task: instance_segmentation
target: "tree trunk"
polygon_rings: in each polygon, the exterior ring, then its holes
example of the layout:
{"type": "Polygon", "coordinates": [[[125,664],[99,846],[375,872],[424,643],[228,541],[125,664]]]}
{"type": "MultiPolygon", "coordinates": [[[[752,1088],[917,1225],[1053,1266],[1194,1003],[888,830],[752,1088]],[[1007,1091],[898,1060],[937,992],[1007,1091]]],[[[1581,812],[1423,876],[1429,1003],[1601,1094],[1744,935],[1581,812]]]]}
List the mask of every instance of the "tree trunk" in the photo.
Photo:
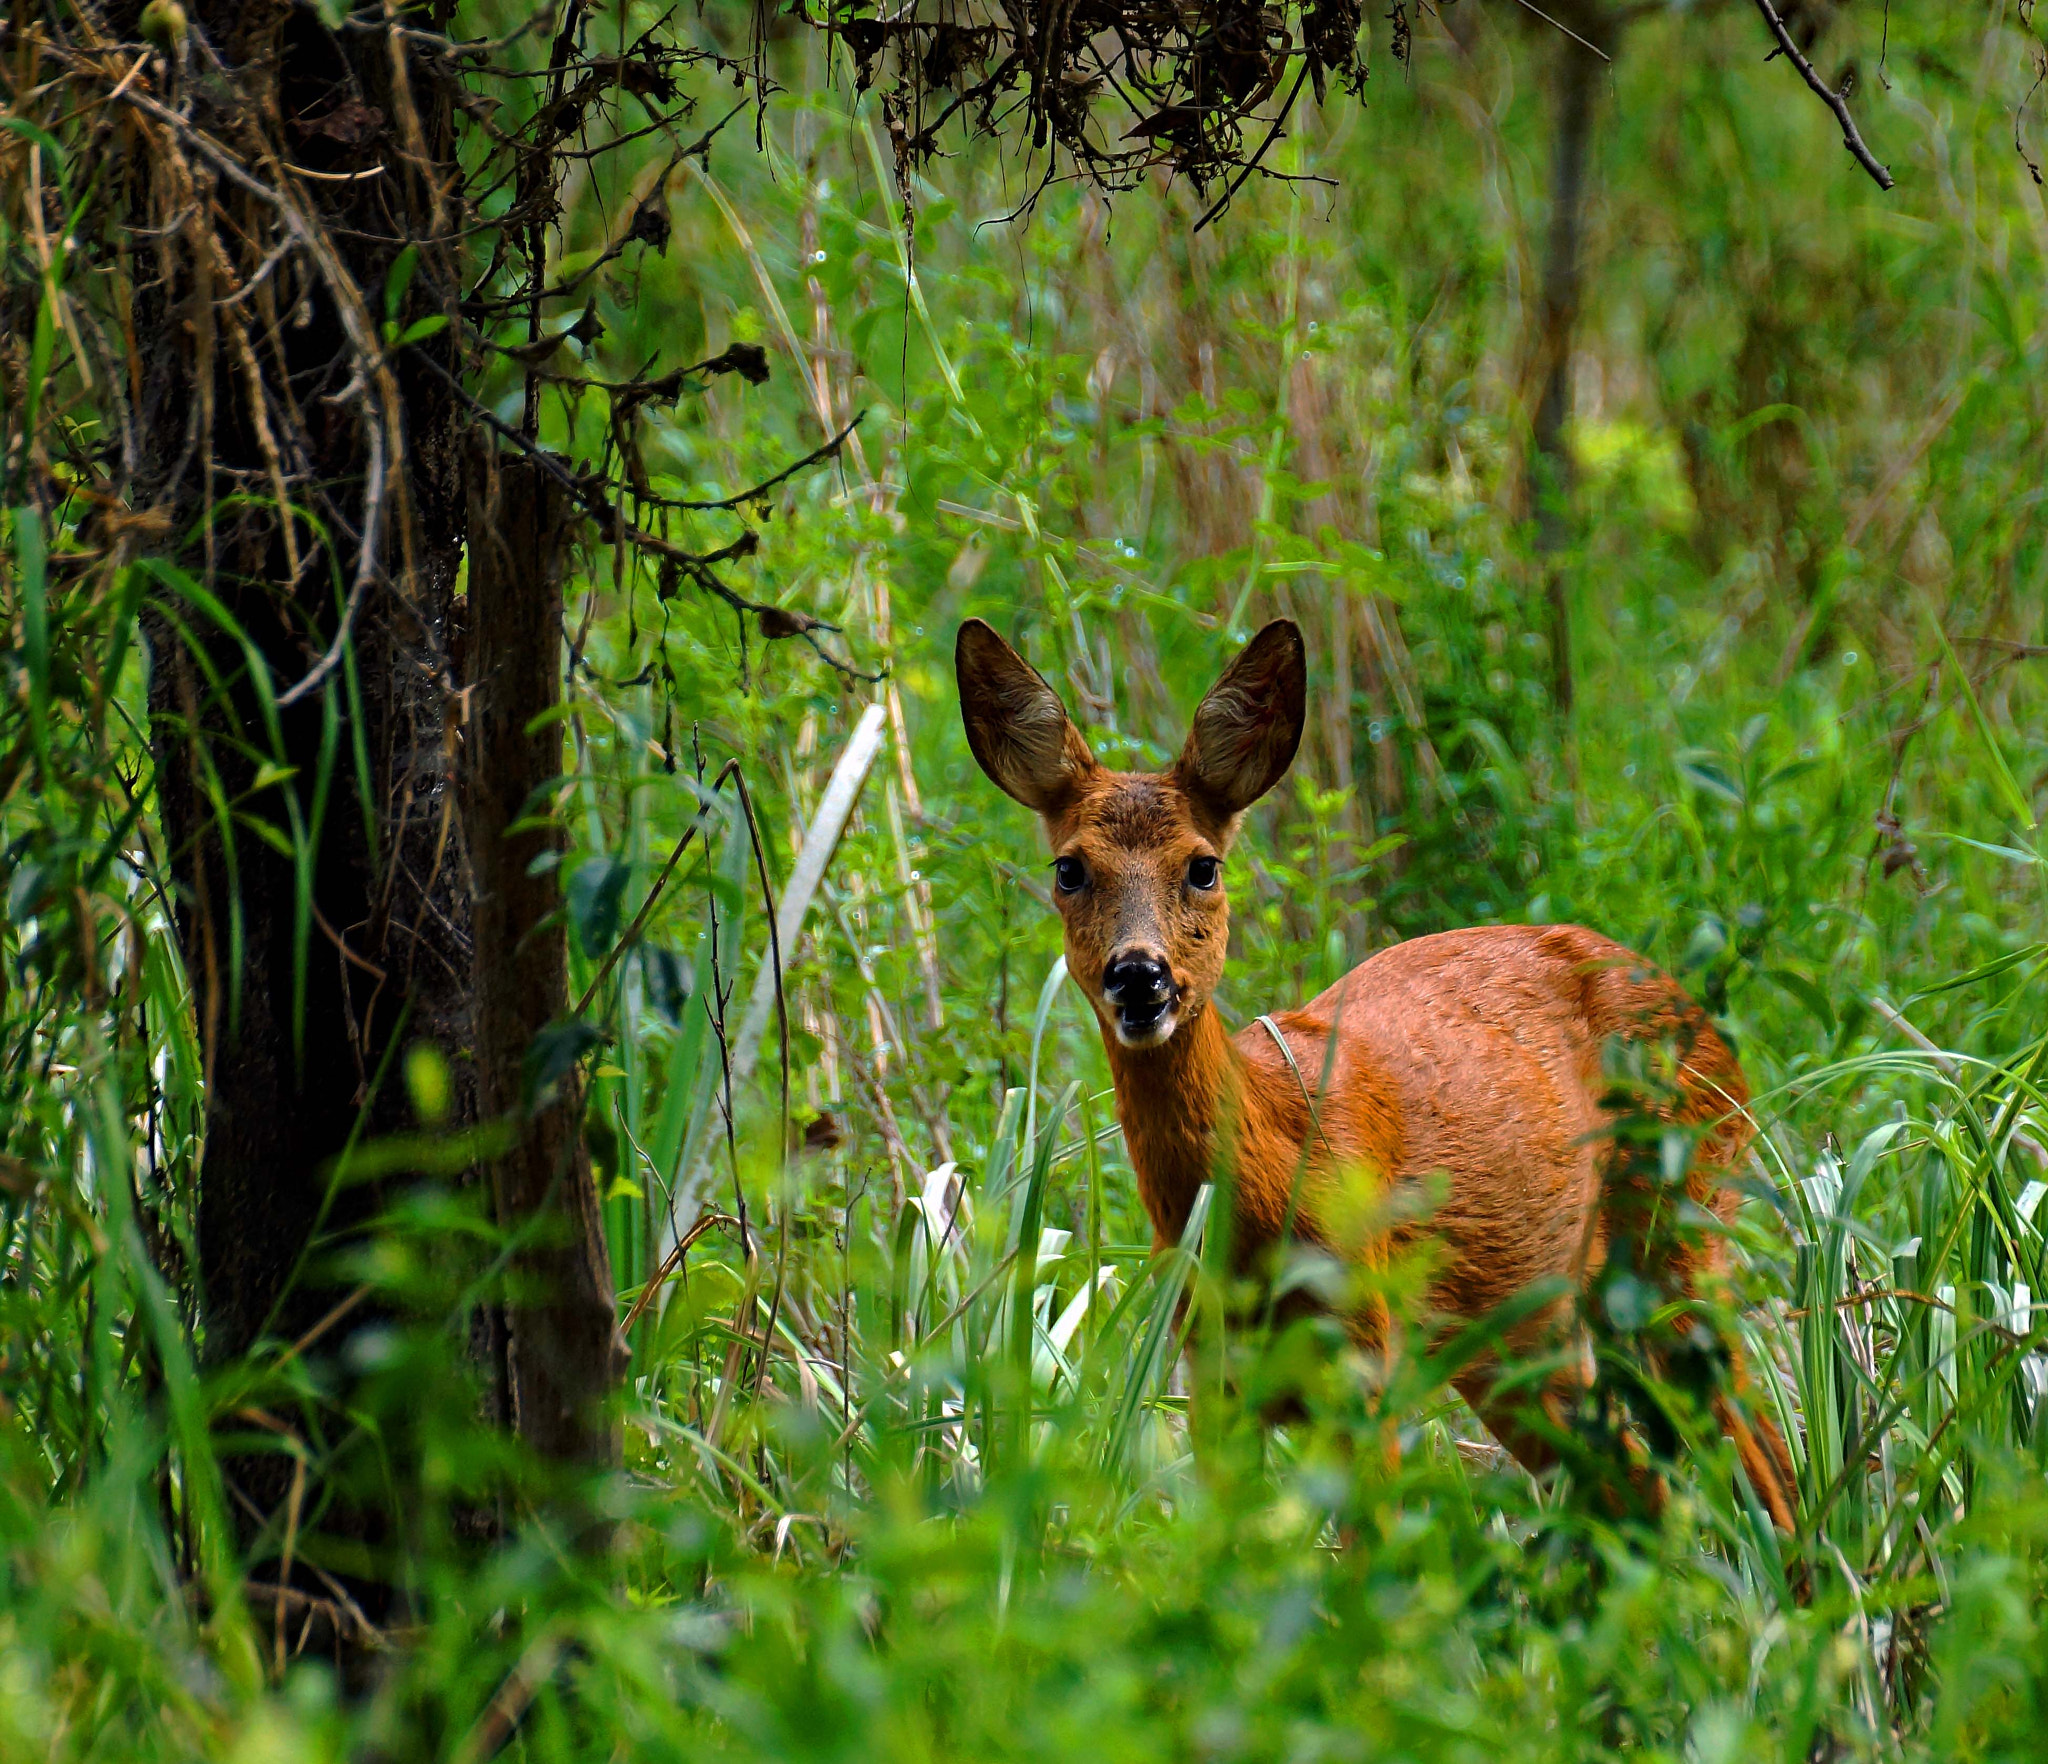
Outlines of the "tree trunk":
{"type": "Polygon", "coordinates": [[[561,636],[559,573],[569,504],[557,481],[530,460],[517,457],[478,474],[469,581],[473,689],[465,745],[465,808],[474,878],[478,1105],[485,1120],[511,1122],[517,1137],[490,1166],[497,1220],[524,1246],[514,1261],[508,1362],[518,1433],[540,1456],[565,1466],[610,1467],[620,1460],[620,1430],[603,1405],[626,1369],[601,1211],[581,1135],[582,1095],[574,1057],[581,1047],[569,1013],[567,947],[555,864],[561,843],[545,820],[548,792],[561,773],[561,636]]]}
{"type": "MultiPolygon", "coordinates": [[[[618,1442],[594,1410],[615,1383],[609,1274],[587,1168],[579,1157],[573,1072],[551,1107],[521,1113],[520,1063],[535,1032],[566,1008],[566,972],[550,877],[526,878],[531,836],[501,837],[531,788],[561,770],[554,732],[527,737],[529,719],[558,698],[558,511],[523,465],[490,515],[506,541],[480,555],[476,597],[489,611],[466,669],[476,602],[456,591],[478,464],[456,346],[455,310],[462,291],[458,142],[446,79],[385,28],[327,29],[306,5],[188,0],[193,39],[164,84],[164,150],[140,158],[133,180],[136,231],[157,261],[137,282],[135,328],[144,360],[137,423],[148,451],[138,500],[168,514],[177,570],[150,617],[152,720],[179,935],[205,1055],[207,1134],[196,1209],[201,1345],[209,1364],[320,1331],[340,1300],[330,1249],[365,1232],[386,1199],[380,1183],[333,1181],[343,1150],[417,1128],[403,1075],[409,1045],[434,1043],[452,1068],[451,1129],[517,1111],[524,1137],[492,1175],[505,1222],[528,1230],[514,1343],[493,1306],[473,1318],[471,1350],[486,1372],[486,1411],[519,1424],[538,1451],[579,1464],[615,1462],[618,1442]],[[457,788],[463,717],[485,769],[474,792],[457,788]],[[471,823],[490,834],[473,874],[471,823]]],[[[279,1452],[228,1466],[251,1539],[288,1498],[291,1460],[279,1452]]],[[[375,1545],[408,1517],[326,1506],[322,1527],[375,1545]]],[[[333,1356],[349,1331],[335,1330],[308,1351],[333,1356]]]]}
{"type": "MultiPolygon", "coordinates": [[[[192,7],[192,23],[229,71],[185,85],[192,125],[257,164],[285,160],[340,176],[299,181],[296,200],[335,256],[335,276],[293,253],[259,283],[249,262],[223,267],[235,244],[274,236],[277,212],[195,151],[184,166],[152,170],[137,199],[172,236],[158,247],[164,279],[138,287],[137,331],[145,351],[140,427],[149,448],[147,496],[189,540],[172,560],[214,596],[232,630],[170,593],[151,622],[152,704],[164,824],[178,891],[178,927],[206,1059],[208,1128],[196,1222],[204,1353],[220,1364],[266,1336],[293,1339],[323,1316],[336,1299],[314,1240],[358,1227],[379,1203],[374,1185],[334,1185],[331,1166],[347,1145],[413,1126],[396,1058],[402,1041],[431,1040],[456,1057],[456,1118],[472,1113],[460,1054],[471,1042],[469,883],[455,812],[449,716],[464,517],[459,442],[467,414],[442,380],[425,372],[389,375],[398,450],[370,437],[349,329],[384,313],[386,280],[406,241],[441,231],[433,184],[455,173],[453,119],[430,81],[395,94],[391,48],[380,33],[328,33],[309,8],[217,2],[192,7]],[[379,534],[354,622],[351,661],[278,715],[275,750],[242,639],[263,659],[274,692],[288,693],[333,645],[357,547],[374,511],[379,534]],[[427,160],[398,176],[339,180],[389,156],[401,108],[416,122],[427,160]],[[374,445],[387,454],[375,511],[367,491],[374,445]],[[354,117],[354,138],[335,138],[336,115],[354,117]],[[290,856],[261,835],[257,823],[298,850],[290,856]]],[[[401,325],[435,311],[434,277],[418,274],[395,303],[401,325]]]]}
{"type": "Polygon", "coordinates": [[[1572,353],[1582,294],[1583,223],[1596,98],[1608,66],[1586,44],[1608,51],[1617,34],[1612,20],[1601,7],[1565,7],[1560,15],[1585,42],[1558,33],[1554,55],[1554,137],[1551,206],[1544,259],[1533,377],[1541,386],[1533,423],[1531,487],[1549,626],[1552,698],[1561,720],[1569,726],[1575,697],[1569,583],[1561,556],[1570,539],[1569,503],[1573,474],[1564,432],[1571,416],[1572,353]]]}

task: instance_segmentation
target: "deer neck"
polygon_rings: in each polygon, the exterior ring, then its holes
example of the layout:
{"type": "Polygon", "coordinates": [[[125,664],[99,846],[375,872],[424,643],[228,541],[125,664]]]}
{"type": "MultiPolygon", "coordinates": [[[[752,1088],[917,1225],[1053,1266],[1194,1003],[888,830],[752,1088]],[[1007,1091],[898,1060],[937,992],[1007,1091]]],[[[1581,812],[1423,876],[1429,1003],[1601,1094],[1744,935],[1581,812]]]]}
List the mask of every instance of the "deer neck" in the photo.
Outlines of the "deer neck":
{"type": "Polygon", "coordinates": [[[1201,1185],[1213,1179],[1218,1168],[1218,1136],[1226,1120],[1235,1120],[1249,1098],[1245,1062],[1213,1007],[1204,1005],[1161,1046],[1138,1049],[1124,1048],[1105,1025],[1104,1038],[1116,1093],[1118,1113],[1144,1205],[1162,1242],[1178,1242],[1201,1185]]]}

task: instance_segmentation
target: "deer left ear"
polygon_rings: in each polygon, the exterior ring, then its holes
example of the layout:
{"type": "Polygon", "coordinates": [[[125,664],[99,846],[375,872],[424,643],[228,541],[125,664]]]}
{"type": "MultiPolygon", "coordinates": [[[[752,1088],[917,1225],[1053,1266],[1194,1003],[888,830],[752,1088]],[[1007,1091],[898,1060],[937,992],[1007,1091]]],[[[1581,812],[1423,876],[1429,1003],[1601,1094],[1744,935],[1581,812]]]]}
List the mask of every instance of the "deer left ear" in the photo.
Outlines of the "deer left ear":
{"type": "Polygon", "coordinates": [[[981,619],[969,619],[961,625],[956,642],[956,668],[963,720],[972,753],[988,777],[1015,800],[1047,817],[1056,814],[1080,784],[1098,768],[1052,687],[981,619]]]}
{"type": "Polygon", "coordinates": [[[1306,658],[1302,634],[1291,620],[1268,623],[1237,658],[1200,704],[1174,773],[1192,797],[1226,826],[1276,784],[1292,763],[1304,729],[1306,700],[1306,658]]]}

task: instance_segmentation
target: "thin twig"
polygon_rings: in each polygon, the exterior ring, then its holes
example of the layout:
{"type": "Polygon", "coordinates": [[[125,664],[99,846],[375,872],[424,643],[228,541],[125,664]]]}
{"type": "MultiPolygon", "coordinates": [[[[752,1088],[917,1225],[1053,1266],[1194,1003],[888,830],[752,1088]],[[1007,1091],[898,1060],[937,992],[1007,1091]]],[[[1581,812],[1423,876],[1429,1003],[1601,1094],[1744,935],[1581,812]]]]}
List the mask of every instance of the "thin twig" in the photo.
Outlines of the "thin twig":
{"type": "Polygon", "coordinates": [[[197,150],[230,181],[270,206],[291,236],[307,252],[326,285],[355,361],[355,384],[360,384],[371,460],[355,579],[334,646],[308,677],[277,700],[286,706],[309,692],[339,662],[353,620],[376,570],[377,531],[386,472],[397,467],[403,494],[402,432],[395,423],[398,392],[356,286],[327,240],[285,191],[267,185],[247,170],[231,151],[176,113],[141,91],[122,91],[121,100],[168,127],[197,150]],[[389,427],[394,457],[387,459],[385,431],[389,427]],[[373,388],[382,396],[374,400],[367,396],[373,388]]]}
{"type": "Polygon", "coordinates": [[[635,493],[638,499],[667,509],[704,512],[730,510],[758,500],[803,470],[835,456],[864,419],[867,412],[864,407],[835,435],[808,454],[793,462],[770,478],[742,492],[717,500],[685,500],[635,493]]]}
{"type": "MultiPolygon", "coordinates": [[[[801,636],[829,667],[851,679],[870,684],[880,684],[887,672],[868,673],[829,653],[816,638],[816,628],[833,628],[807,616],[747,598],[719,579],[709,566],[751,553],[757,541],[751,531],[727,547],[709,553],[691,552],[627,520],[607,498],[594,490],[588,480],[574,474],[533,439],[512,429],[465,389],[452,374],[426,354],[409,346],[411,356],[444,381],[479,420],[541,465],[599,525],[608,542],[629,544],[672,562],[700,586],[738,612],[788,624],[787,630],[769,634],[801,636]]],[[[811,464],[830,453],[830,445],[813,454],[811,464]]],[[[840,444],[850,437],[851,427],[839,437],[840,444]]]]}
{"type": "Polygon", "coordinates": [[[542,1685],[552,1677],[560,1661],[565,1645],[561,1635],[551,1627],[543,1629],[525,1651],[454,1754],[464,1764],[485,1764],[508,1745],[542,1685]]]}
{"type": "Polygon", "coordinates": [[[786,1160],[789,1136],[790,1102],[790,1042],[778,906],[768,874],[758,823],[743,771],[736,758],[727,762],[713,786],[715,792],[729,779],[736,785],[749,833],[768,926],[780,1049],[781,1148],[777,1163],[786,1160]]]}
{"type": "Polygon", "coordinates": [[[632,922],[614,946],[580,998],[573,1014],[579,1018],[584,1014],[624,952],[635,944],[647,920],[690,841],[701,827],[709,804],[700,808],[697,815],[685,830],[632,922]]]}
{"type": "Polygon", "coordinates": [[[1798,47],[1771,0],[1756,0],[1757,6],[1778,44],[1777,52],[1788,58],[1811,89],[1834,113],[1843,133],[1845,147],[1883,190],[1890,191],[1895,187],[1895,181],[1887,168],[1877,160],[1863,141],[1844,97],[1829,87],[1798,47]]]}
{"type": "Polygon", "coordinates": [[[629,1335],[633,1327],[663,1285],[679,1266],[694,1243],[708,1231],[719,1225],[732,1225],[738,1223],[731,1216],[707,1209],[678,1241],[647,1282],[619,1326],[621,1335],[629,1335]]]}
{"type": "Polygon", "coordinates": [[[367,1285],[359,1285],[332,1308],[291,1345],[273,1366],[272,1371],[280,1370],[302,1354],[369,1296],[372,1289],[367,1285]]]}
{"type": "Polygon", "coordinates": [[[1531,0],[1516,0],[1529,12],[1593,53],[1603,61],[1611,63],[1611,57],[1596,45],[1561,21],[1534,5],[1531,0]]]}
{"type": "Polygon", "coordinates": [[[1223,194],[1196,223],[1192,231],[1198,234],[1225,209],[1272,146],[1301,92],[1310,71],[1310,62],[1305,54],[1302,67],[1288,96],[1259,147],[1228,185],[1223,194]]]}
{"type": "Polygon", "coordinates": [[[303,167],[288,161],[279,161],[296,176],[323,182],[345,183],[365,181],[382,175],[385,169],[382,164],[368,169],[348,173],[318,171],[303,167]]]}

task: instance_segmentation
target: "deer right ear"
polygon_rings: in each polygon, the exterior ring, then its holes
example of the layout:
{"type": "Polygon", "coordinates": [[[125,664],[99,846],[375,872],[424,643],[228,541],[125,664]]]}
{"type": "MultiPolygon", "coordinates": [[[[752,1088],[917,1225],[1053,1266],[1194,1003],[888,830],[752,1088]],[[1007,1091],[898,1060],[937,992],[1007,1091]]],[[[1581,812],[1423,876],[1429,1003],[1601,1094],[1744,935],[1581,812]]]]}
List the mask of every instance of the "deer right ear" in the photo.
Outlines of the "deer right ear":
{"type": "Polygon", "coordinates": [[[1267,624],[1238,656],[1199,706],[1175,771],[1181,782],[1227,831],[1237,817],[1275,785],[1291,764],[1303,734],[1306,706],[1306,654],[1299,627],[1288,619],[1267,624]]]}
{"type": "Polygon", "coordinates": [[[1056,812],[1096,764],[1052,687],[985,622],[973,618],[961,624],[956,643],[956,667],[963,722],[971,749],[984,772],[1006,794],[1042,815],[1056,812]]]}

